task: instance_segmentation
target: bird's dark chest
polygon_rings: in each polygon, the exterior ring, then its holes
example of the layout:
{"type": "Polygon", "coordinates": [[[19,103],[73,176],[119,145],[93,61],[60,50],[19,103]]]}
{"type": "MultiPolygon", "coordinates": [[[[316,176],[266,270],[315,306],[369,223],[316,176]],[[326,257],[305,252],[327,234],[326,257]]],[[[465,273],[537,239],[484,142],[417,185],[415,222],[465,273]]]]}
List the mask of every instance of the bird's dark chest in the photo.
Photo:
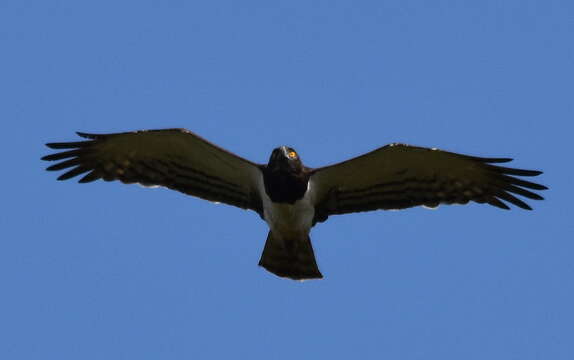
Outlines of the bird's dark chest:
{"type": "Polygon", "coordinates": [[[303,198],[307,190],[309,178],[308,174],[304,172],[298,173],[283,171],[270,171],[266,169],[263,173],[264,184],[266,193],[273,203],[287,203],[292,204],[303,198]]]}

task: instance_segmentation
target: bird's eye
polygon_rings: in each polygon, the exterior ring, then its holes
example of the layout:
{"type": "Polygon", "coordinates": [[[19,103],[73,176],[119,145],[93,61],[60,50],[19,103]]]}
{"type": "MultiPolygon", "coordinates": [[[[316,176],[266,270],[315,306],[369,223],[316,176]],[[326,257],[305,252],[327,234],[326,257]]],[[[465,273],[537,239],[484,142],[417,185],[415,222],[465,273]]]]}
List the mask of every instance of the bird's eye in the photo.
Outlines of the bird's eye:
{"type": "Polygon", "coordinates": [[[288,153],[288,157],[291,158],[296,158],[297,156],[296,152],[292,151],[288,153]]]}

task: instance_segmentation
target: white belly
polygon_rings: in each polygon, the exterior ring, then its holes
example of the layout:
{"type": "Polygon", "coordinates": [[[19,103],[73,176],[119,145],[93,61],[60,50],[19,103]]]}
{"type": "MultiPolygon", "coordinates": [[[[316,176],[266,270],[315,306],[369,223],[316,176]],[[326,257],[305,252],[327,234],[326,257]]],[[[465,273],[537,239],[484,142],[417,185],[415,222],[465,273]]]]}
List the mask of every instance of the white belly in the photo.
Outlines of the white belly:
{"type": "Polygon", "coordinates": [[[312,194],[309,183],[307,191],[302,199],[297,201],[293,204],[277,203],[273,203],[266,194],[264,190],[261,195],[263,200],[264,218],[265,220],[276,237],[291,238],[298,238],[303,235],[307,235],[311,229],[314,216],[314,207],[311,200],[312,194]]]}

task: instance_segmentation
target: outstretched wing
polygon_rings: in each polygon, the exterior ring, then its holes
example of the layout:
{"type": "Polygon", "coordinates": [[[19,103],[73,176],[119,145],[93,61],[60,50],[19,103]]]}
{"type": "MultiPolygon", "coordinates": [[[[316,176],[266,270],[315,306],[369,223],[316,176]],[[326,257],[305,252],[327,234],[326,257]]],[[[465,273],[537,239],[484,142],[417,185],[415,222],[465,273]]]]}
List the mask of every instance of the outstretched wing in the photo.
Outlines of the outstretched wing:
{"type": "Polygon", "coordinates": [[[85,174],[78,182],[85,183],[101,179],[106,181],[119,180],[125,183],[139,183],[146,186],[162,186],[204,199],[262,212],[262,207],[257,188],[261,176],[258,165],[231,153],[215,145],[184,129],[163,129],[99,135],[82,133],[76,134],[90,140],[77,142],[51,143],[45,144],[51,148],[65,151],[45,156],[41,159],[51,161],[64,160],[46,168],[50,171],[68,169],[58,180],[66,180],[81,174],[85,174]]]}
{"type": "Polygon", "coordinates": [[[318,221],[323,221],[328,215],[384,209],[401,209],[422,205],[433,208],[441,204],[465,204],[471,201],[486,203],[504,209],[510,209],[502,200],[531,211],[530,206],[512,194],[541,201],[543,197],[529,190],[545,190],[545,186],[519,179],[512,176],[536,176],[543,173],[539,171],[515,169],[493,165],[513,160],[506,158],[484,158],[468,156],[444,151],[401,144],[390,144],[361,156],[330,166],[314,169],[310,179],[311,185],[316,191],[315,202],[318,221]]]}

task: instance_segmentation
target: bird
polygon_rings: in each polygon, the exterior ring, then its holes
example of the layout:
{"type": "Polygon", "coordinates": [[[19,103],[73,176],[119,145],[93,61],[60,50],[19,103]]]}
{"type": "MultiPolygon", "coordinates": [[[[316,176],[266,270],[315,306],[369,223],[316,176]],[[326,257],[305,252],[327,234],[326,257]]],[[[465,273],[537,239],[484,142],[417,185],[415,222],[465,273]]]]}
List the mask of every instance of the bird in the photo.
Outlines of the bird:
{"type": "Polygon", "coordinates": [[[464,204],[475,202],[509,210],[509,204],[527,210],[533,209],[517,196],[533,200],[544,200],[536,191],[547,190],[546,186],[518,178],[538,176],[542,171],[511,168],[498,165],[513,159],[479,157],[399,143],[392,143],[351,159],[327,166],[315,168],[306,167],[297,151],[290,146],[281,146],[272,150],[267,164],[255,163],[220,147],[185,129],[174,128],[103,134],[76,132],[84,140],[71,142],[51,142],[45,146],[60,151],[41,158],[47,161],[57,161],[46,169],[52,171],[67,170],[56,179],[66,180],[83,174],[78,183],[88,183],[100,179],[153,187],[160,186],[213,202],[226,204],[256,212],[268,225],[269,231],[258,265],[279,277],[297,280],[319,279],[324,278],[318,267],[309,234],[312,227],[334,215],[380,210],[397,210],[420,206],[435,208],[441,204],[464,204]]]}

